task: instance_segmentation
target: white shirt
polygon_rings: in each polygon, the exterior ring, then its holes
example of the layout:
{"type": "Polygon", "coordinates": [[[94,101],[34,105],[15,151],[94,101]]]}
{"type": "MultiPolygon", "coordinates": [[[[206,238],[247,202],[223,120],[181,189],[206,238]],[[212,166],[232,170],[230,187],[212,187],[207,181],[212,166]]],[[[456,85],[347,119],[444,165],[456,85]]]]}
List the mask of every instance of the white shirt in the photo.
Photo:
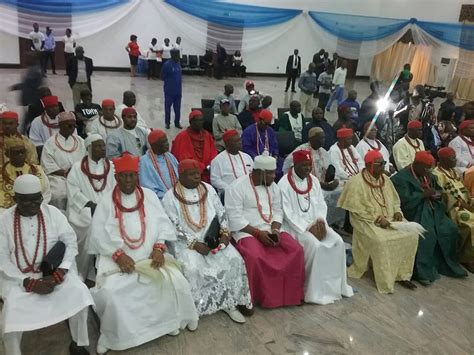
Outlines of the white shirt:
{"type": "MultiPolygon", "coordinates": [[[[472,147],[461,138],[461,136],[457,136],[449,143],[449,147],[453,148],[456,153],[456,159],[457,161],[456,166],[461,173],[465,172],[469,166],[474,164],[474,147],[472,147]]],[[[468,141],[472,141],[468,137],[464,137],[468,141]]]]}
{"type": "Polygon", "coordinates": [[[296,141],[301,142],[302,140],[303,119],[303,117],[301,113],[298,114],[296,118],[291,115],[290,110],[285,113],[288,115],[290,124],[295,137],[296,141]]]}
{"type": "Polygon", "coordinates": [[[373,150],[374,148],[378,148],[383,157],[383,158],[386,162],[385,169],[387,171],[389,171],[391,165],[389,161],[390,157],[390,154],[386,147],[378,140],[373,140],[366,138],[362,138],[364,139],[360,140],[356,147],[356,149],[359,153],[363,160],[365,156],[369,150],[373,150]]]}
{"type": "Polygon", "coordinates": [[[115,115],[115,120],[113,121],[106,121],[104,118],[100,117],[92,121],[90,125],[86,125],[86,132],[87,134],[91,134],[95,133],[101,135],[105,142],[107,138],[107,137],[110,133],[116,129],[117,129],[122,126],[122,121],[119,117],[115,115]],[[105,127],[102,122],[104,122],[105,120],[105,124],[109,126],[114,126],[117,122],[121,123],[117,126],[119,127],[111,128],[105,127]]]}
{"type": "Polygon", "coordinates": [[[293,55],[293,62],[292,67],[293,69],[297,69],[298,67],[298,57],[297,55],[293,55]]]}
{"type": "Polygon", "coordinates": [[[173,45],[172,43],[172,49],[177,50],[178,50],[180,54],[180,59],[182,56],[182,48],[181,44],[174,43],[173,45]]]}
{"type": "Polygon", "coordinates": [[[420,151],[424,151],[425,149],[423,142],[419,139],[414,140],[409,138],[406,136],[400,139],[394,144],[393,149],[393,154],[396,166],[398,170],[400,170],[409,165],[414,161],[416,152],[420,151]],[[411,144],[408,143],[407,139],[409,139],[412,144],[419,147],[416,151],[411,144]]]}
{"type": "Polygon", "coordinates": [[[66,36],[64,36],[64,52],[67,53],[74,53],[74,49],[75,39],[72,35],[70,37],[66,36]]]}
{"type": "Polygon", "coordinates": [[[34,47],[31,47],[32,50],[41,51],[42,42],[45,40],[45,37],[43,33],[39,31],[38,32],[32,31],[29,34],[29,38],[32,40],[33,44],[34,47]]]}
{"type": "Polygon", "coordinates": [[[77,59],[78,67],[76,82],[79,83],[86,83],[88,82],[86,69],[86,65],[85,60],[81,60],[77,59]]]}
{"type": "Polygon", "coordinates": [[[157,55],[156,50],[157,52],[160,48],[156,45],[154,45],[150,44],[148,48],[149,48],[148,55],[148,60],[155,60],[157,59],[157,55]]]}
{"type": "MultiPolygon", "coordinates": [[[[54,134],[59,131],[59,128],[50,128],[43,124],[42,120],[42,116],[38,116],[32,121],[29,134],[29,137],[35,146],[43,146],[48,139],[54,134]]],[[[50,123],[59,123],[57,118],[53,120],[45,113],[45,120],[50,123]]]]}
{"type": "Polygon", "coordinates": [[[347,69],[342,69],[344,68],[340,67],[335,70],[335,71],[333,79],[333,84],[339,86],[344,87],[346,79],[347,71],[347,69]]]}
{"type": "Polygon", "coordinates": [[[219,192],[224,191],[239,177],[250,174],[253,168],[253,160],[247,153],[241,152],[236,155],[229,154],[225,149],[213,159],[211,163],[211,183],[219,192]]]}
{"type": "Polygon", "coordinates": [[[170,51],[174,48],[171,45],[167,46],[164,43],[161,47],[162,53],[162,58],[165,59],[169,59],[171,58],[171,54],[170,51]]]}
{"type": "Polygon", "coordinates": [[[283,171],[286,175],[289,169],[293,167],[293,158],[292,153],[299,150],[306,150],[311,152],[312,156],[312,161],[313,165],[312,174],[316,176],[319,181],[325,181],[325,177],[326,171],[330,163],[330,157],[328,152],[322,147],[317,150],[313,149],[309,143],[304,143],[299,146],[290,154],[285,158],[283,166],[283,171]]]}
{"type": "Polygon", "coordinates": [[[359,173],[364,167],[364,162],[357,150],[351,145],[348,149],[340,149],[337,142],[332,145],[329,151],[331,163],[335,168],[335,175],[337,179],[342,180],[347,180],[351,177],[359,173]],[[353,161],[349,152],[350,148],[353,158],[354,156],[354,161],[353,161]],[[344,159],[345,157],[345,165],[344,163],[344,159]]]}

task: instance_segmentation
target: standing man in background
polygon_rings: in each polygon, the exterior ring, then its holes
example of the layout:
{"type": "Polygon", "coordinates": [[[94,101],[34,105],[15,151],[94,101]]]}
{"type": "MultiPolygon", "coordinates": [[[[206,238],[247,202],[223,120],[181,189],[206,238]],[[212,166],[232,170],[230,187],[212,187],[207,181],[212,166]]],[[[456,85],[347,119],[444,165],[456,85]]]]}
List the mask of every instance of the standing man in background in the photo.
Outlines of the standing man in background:
{"type": "Polygon", "coordinates": [[[180,51],[179,52],[179,56],[181,59],[182,55],[182,50],[181,41],[181,37],[178,36],[176,39],[176,41],[173,45],[172,43],[172,49],[180,51]]]}
{"type": "Polygon", "coordinates": [[[75,108],[81,101],[80,94],[82,90],[89,89],[92,93],[91,82],[90,78],[93,72],[93,63],[92,59],[84,56],[84,50],[82,46],[78,46],[75,51],[76,56],[71,58],[68,62],[66,66],[66,72],[69,78],[69,84],[72,90],[74,106],[75,108]]]}
{"type": "MultiPolygon", "coordinates": [[[[346,79],[347,73],[347,61],[342,59],[341,66],[336,69],[334,75],[333,80],[334,90],[326,106],[326,111],[329,112],[331,107],[334,100],[337,100],[338,107],[342,103],[344,96],[344,87],[346,79]]],[[[334,63],[337,62],[337,59],[334,59],[334,63]]],[[[333,57],[337,55],[336,52],[333,57]]]]}
{"type": "Polygon", "coordinates": [[[171,50],[173,49],[171,44],[169,38],[165,38],[164,41],[164,43],[161,48],[160,53],[161,51],[162,65],[164,66],[165,63],[170,59],[171,59],[171,50]]]}
{"type": "Polygon", "coordinates": [[[70,28],[67,28],[65,32],[64,41],[64,53],[65,63],[66,65],[70,58],[74,57],[74,52],[76,45],[75,39],[72,35],[72,32],[70,28]]]}
{"type": "Polygon", "coordinates": [[[286,84],[285,92],[287,92],[289,88],[291,81],[292,88],[292,92],[295,93],[296,92],[295,87],[296,78],[301,74],[301,57],[297,54],[299,53],[298,49],[294,49],[294,54],[289,56],[287,61],[286,68],[287,81],[286,84]]]}
{"type": "Polygon", "coordinates": [[[305,117],[310,117],[312,112],[313,106],[313,97],[317,92],[317,88],[318,78],[315,72],[315,65],[312,61],[309,65],[308,70],[301,75],[298,82],[298,86],[301,90],[300,95],[300,103],[304,113],[305,117]]]}
{"type": "Polygon", "coordinates": [[[29,33],[29,37],[31,41],[30,49],[33,51],[40,52],[43,50],[44,45],[45,37],[43,33],[39,31],[39,27],[38,23],[34,23],[33,25],[33,29],[34,30],[29,33]]]}
{"type": "Polygon", "coordinates": [[[158,64],[157,59],[157,53],[159,50],[157,46],[157,40],[156,38],[152,38],[151,44],[149,45],[148,50],[148,80],[157,78],[157,68],[158,64]]]}
{"type": "Polygon", "coordinates": [[[51,61],[51,65],[52,71],[54,75],[56,74],[55,61],[55,45],[56,45],[54,36],[52,34],[52,30],[48,25],[46,28],[46,35],[44,41],[44,49],[43,54],[44,58],[43,63],[43,70],[45,75],[47,71],[48,61],[51,61]]]}
{"type": "Polygon", "coordinates": [[[170,129],[171,111],[171,106],[173,106],[175,117],[175,127],[181,130],[180,119],[180,114],[182,91],[182,71],[180,61],[180,52],[177,50],[171,50],[171,56],[172,60],[164,62],[161,74],[161,77],[164,82],[165,110],[165,123],[166,129],[170,129]]]}

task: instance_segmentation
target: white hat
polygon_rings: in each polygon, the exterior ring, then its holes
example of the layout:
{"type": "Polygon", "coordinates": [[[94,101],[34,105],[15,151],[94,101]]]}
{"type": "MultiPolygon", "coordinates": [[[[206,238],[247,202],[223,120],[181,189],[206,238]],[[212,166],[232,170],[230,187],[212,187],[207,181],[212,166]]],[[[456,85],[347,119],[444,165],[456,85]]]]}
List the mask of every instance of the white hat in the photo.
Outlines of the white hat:
{"type": "Polygon", "coordinates": [[[276,170],[277,165],[276,164],[276,159],[270,156],[269,156],[268,152],[264,152],[263,154],[256,157],[255,157],[253,169],[258,170],[276,170]]]}
{"type": "Polygon", "coordinates": [[[13,188],[15,193],[22,194],[35,194],[41,192],[41,184],[40,179],[36,176],[30,174],[26,174],[20,176],[15,179],[13,188]]]}
{"type": "Polygon", "coordinates": [[[101,140],[105,140],[104,139],[100,134],[94,133],[93,134],[89,134],[85,140],[84,139],[85,148],[87,149],[93,142],[101,140]]]}

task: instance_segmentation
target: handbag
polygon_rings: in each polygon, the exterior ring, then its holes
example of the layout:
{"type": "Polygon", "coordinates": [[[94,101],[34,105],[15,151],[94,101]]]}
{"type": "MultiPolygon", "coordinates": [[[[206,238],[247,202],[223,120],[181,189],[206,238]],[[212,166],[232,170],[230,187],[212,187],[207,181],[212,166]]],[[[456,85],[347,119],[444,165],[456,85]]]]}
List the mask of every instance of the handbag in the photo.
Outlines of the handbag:
{"type": "Polygon", "coordinates": [[[40,265],[40,270],[43,274],[43,277],[49,276],[53,274],[62,262],[65,254],[66,248],[65,244],[61,241],[58,241],[50,250],[44,258],[40,265]]]}
{"type": "Polygon", "coordinates": [[[217,216],[215,216],[206,232],[204,239],[204,241],[207,245],[209,248],[213,249],[217,247],[219,245],[220,241],[219,242],[220,236],[220,224],[217,216]]]}
{"type": "Polygon", "coordinates": [[[326,171],[325,176],[325,182],[328,183],[334,181],[335,177],[335,167],[333,165],[329,165],[326,171]]]}

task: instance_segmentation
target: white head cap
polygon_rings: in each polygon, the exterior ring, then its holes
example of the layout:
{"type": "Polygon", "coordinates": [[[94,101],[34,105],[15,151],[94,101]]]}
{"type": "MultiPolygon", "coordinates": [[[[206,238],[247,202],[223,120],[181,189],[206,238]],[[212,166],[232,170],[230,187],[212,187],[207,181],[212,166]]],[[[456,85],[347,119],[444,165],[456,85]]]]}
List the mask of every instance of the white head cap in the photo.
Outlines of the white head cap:
{"type": "Polygon", "coordinates": [[[267,153],[269,152],[264,152],[263,154],[256,157],[255,157],[253,169],[258,170],[276,170],[277,165],[276,164],[276,159],[272,157],[267,153]]]}
{"type": "Polygon", "coordinates": [[[86,149],[94,142],[100,140],[104,140],[102,136],[100,134],[92,133],[94,134],[89,134],[85,140],[84,141],[84,142],[86,149]]]}
{"type": "Polygon", "coordinates": [[[41,184],[40,179],[36,176],[30,174],[26,174],[20,176],[15,179],[13,188],[15,193],[22,194],[36,194],[41,192],[41,184]]]}

